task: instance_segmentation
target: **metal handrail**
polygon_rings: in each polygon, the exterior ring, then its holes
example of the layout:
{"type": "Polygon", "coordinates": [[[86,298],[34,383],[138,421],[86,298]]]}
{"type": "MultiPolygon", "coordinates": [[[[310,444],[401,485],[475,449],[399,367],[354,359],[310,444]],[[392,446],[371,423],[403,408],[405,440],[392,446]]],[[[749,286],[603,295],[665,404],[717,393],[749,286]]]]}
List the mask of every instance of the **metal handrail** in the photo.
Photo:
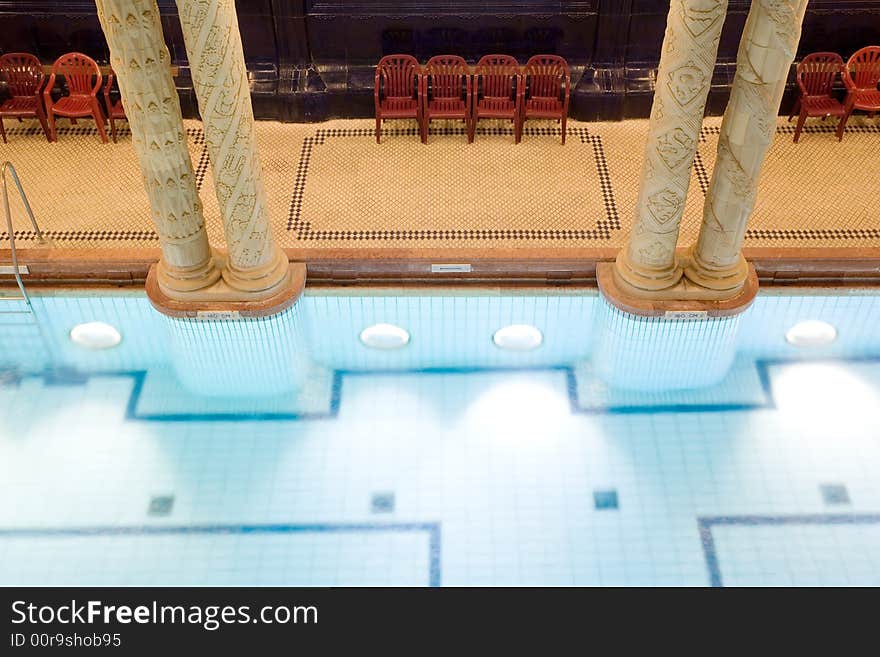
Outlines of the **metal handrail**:
{"type": "Polygon", "coordinates": [[[31,306],[30,299],[26,291],[21,275],[15,243],[15,235],[12,220],[6,175],[9,170],[37,236],[41,242],[46,241],[37,223],[33,212],[14,166],[10,161],[5,161],[0,168],[0,182],[2,182],[2,195],[9,240],[11,248],[11,256],[14,276],[23,298],[29,307],[31,306]]]}

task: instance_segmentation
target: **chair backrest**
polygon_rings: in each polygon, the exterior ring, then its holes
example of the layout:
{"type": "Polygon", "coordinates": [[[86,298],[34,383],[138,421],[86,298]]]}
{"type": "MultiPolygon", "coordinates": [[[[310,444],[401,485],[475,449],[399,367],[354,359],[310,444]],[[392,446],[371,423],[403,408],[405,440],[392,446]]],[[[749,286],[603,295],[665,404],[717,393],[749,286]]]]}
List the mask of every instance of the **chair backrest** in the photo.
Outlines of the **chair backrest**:
{"type": "Polygon", "coordinates": [[[386,98],[412,98],[418,89],[418,79],[421,73],[421,68],[418,62],[413,56],[402,54],[383,56],[377,65],[376,78],[376,90],[386,98]]]}
{"type": "Polygon", "coordinates": [[[0,74],[6,80],[11,96],[32,96],[38,94],[45,78],[42,65],[37,57],[28,53],[10,53],[0,56],[0,74]]]}
{"type": "Polygon", "coordinates": [[[455,55],[438,55],[428,60],[424,70],[426,82],[430,77],[432,98],[461,98],[463,93],[469,92],[470,88],[469,80],[470,72],[468,65],[462,57],[455,55]]]}
{"type": "Polygon", "coordinates": [[[526,92],[530,97],[553,98],[561,99],[562,93],[568,94],[570,90],[570,69],[565,59],[555,55],[535,55],[529,59],[523,71],[523,79],[528,88],[526,92]]]}
{"type": "Polygon", "coordinates": [[[515,86],[520,72],[519,62],[513,56],[495,54],[483,56],[476,65],[474,82],[475,86],[475,93],[480,93],[483,97],[496,98],[512,98],[516,92],[515,86]]]}
{"type": "Polygon", "coordinates": [[[99,67],[95,61],[86,55],[74,52],[63,55],[57,59],[52,68],[52,75],[64,75],[70,94],[83,95],[94,94],[101,88],[102,75],[99,67]]]}
{"type": "Polygon", "coordinates": [[[810,96],[830,96],[837,75],[842,73],[844,63],[842,57],[838,53],[824,52],[808,54],[797,66],[797,82],[803,94],[810,96]]]}
{"type": "Polygon", "coordinates": [[[858,51],[850,58],[845,67],[845,82],[849,81],[858,89],[876,89],[880,79],[880,46],[869,46],[858,51]]]}
{"type": "Polygon", "coordinates": [[[108,71],[106,83],[104,86],[104,95],[107,106],[108,111],[112,108],[111,93],[115,78],[115,74],[112,68],[108,71]]]}

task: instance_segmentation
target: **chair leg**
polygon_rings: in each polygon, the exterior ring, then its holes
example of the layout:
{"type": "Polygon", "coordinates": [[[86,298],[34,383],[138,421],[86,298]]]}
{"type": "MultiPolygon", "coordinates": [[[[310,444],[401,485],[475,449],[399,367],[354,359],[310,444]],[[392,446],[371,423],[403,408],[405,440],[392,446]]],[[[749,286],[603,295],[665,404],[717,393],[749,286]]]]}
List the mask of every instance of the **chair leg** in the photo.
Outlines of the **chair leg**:
{"type": "Polygon", "coordinates": [[[381,128],[382,120],[378,115],[376,118],[376,122],[375,135],[377,144],[381,143],[381,134],[382,126],[381,128]]]}
{"type": "Polygon", "coordinates": [[[788,119],[788,123],[792,121],[795,115],[799,115],[801,108],[802,100],[799,98],[796,102],[793,107],[790,115],[788,119]]]}
{"type": "Polygon", "coordinates": [[[109,142],[104,125],[105,120],[102,112],[97,104],[97,100],[95,100],[92,106],[92,116],[94,120],[101,139],[104,144],[109,142]]]}
{"type": "Polygon", "coordinates": [[[50,107],[47,113],[48,124],[49,126],[50,142],[57,142],[57,138],[56,121],[54,113],[50,107]]]}
{"type": "Polygon", "coordinates": [[[420,131],[421,141],[424,145],[428,143],[428,135],[430,120],[428,117],[423,117],[420,123],[420,131]]]}
{"type": "Polygon", "coordinates": [[[561,123],[562,137],[562,145],[565,145],[566,141],[566,136],[567,128],[566,130],[567,120],[567,116],[563,116],[562,119],[561,123]]]}
{"type": "Polygon", "coordinates": [[[117,144],[117,132],[115,123],[114,119],[111,115],[109,118],[110,130],[111,128],[112,141],[117,144]]]}
{"type": "Polygon", "coordinates": [[[522,127],[520,119],[518,116],[515,116],[513,120],[514,126],[515,144],[521,143],[522,135],[522,127]]]}
{"type": "Polygon", "coordinates": [[[467,129],[468,141],[469,144],[473,143],[475,138],[475,121],[471,118],[466,118],[465,121],[467,129]]]}
{"type": "Polygon", "coordinates": [[[40,123],[47,140],[51,143],[51,134],[48,127],[46,117],[44,113],[40,107],[37,112],[37,117],[40,123]]]}
{"type": "Polygon", "coordinates": [[[794,136],[794,143],[798,143],[807,118],[807,112],[806,108],[803,108],[800,113],[800,114],[794,136]]]}
{"type": "Polygon", "coordinates": [[[2,118],[0,118],[0,136],[2,136],[2,140],[4,144],[7,143],[7,139],[5,129],[2,118]]]}
{"type": "Polygon", "coordinates": [[[838,127],[837,133],[838,141],[842,141],[847,123],[852,113],[853,109],[848,103],[847,107],[846,112],[842,118],[838,127]]]}

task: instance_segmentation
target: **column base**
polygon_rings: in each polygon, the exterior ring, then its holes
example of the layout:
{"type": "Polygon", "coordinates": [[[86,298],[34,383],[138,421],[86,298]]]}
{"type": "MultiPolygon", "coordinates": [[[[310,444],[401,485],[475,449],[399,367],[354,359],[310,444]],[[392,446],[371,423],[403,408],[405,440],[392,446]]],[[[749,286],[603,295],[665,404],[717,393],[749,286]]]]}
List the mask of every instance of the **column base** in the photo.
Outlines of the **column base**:
{"type": "Polygon", "coordinates": [[[713,269],[701,261],[694,249],[690,249],[686,258],[685,275],[689,280],[705,289],[723,293],[741,289],[746,283],[749,276],[750,266],[741,253],[738,261],[733,267],[725,269],[713,269]]]}
{"type": "Polygon", "coordinates": [[[628,247],[624,247],[620,252],[614,264],[616,276],[630,287],[634,289],[639,289],[651,294],[656,292],[673,288],[681,281],[683,274],[683,269],[677,258],[671,267],[664,269],[651,269],[640,266],[636,267],[629,258],[628,247]]]}
{"type": "Polygon", "coordinates": [[[265,265],[245,270],[236,269],[229,260],[228,255],[225,259],[222,274],[223,279],[230,288],[249,294],[266,294],[284,286],[287,278],[289,261],[283,250],[273,243],[273,253],[271,261],[265,265]]]}
{"type": "Polygon", "coordinates": [[[757,295],[759,286],[757,274],[754,267],[747,264],[747,276],[745,284],[733,291],[722,292],[700,286],[685,278],[672,287],[657,291],[649,291],[635,287],[621,277],[615,263],[600,263],[597,268],[597,278],[600,291],[606,300],[621,311],[632,315],[648,317],[665,317],[671,319],[694,319],[737,315],[748,309],[757,295]]]}
{"type": "Polygon", "coordinates": [[[221,274],[216,262],[216,256],[212,251],[212,255],[204,264],[187,269],[170,266],[163,257],[153,268],[158,285],[168,294],[172,296],[183,294],[189,294],[210,287],[219,281],[221,274]]]}
{"type": "MultiPolygon", "coordinates": [[[[218,276],[213,284],[196,290],[184,291],[169,289],[162,284],[159,264],[151,266],[146,281],[146,293],[153,307],[164,315],[177,318],[191,318],[207,320],[224,320],[249,317],[266,317],[282,312],[294,304],[303,295],[306,279],[306,264],[287,262],[285,273],[281,281],[269,289],[255,292],[241,290],[230,286],[224,277],[218,276]]],[[[217,265],[225,265],[225,255],[217,254],[217,265]]]]}

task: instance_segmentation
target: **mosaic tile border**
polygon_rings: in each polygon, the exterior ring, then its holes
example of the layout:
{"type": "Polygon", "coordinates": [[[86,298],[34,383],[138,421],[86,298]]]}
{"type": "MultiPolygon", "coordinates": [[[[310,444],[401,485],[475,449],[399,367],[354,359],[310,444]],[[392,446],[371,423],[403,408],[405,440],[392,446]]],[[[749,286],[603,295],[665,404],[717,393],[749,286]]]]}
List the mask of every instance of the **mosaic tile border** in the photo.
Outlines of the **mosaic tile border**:
{"type": "Polygon", "coordinates": [[[327,533],[426,533],[428,537],[428,587],[434,588],[442,586],[441,526],[439,522],[407,523],[346,523],[284,524],[200,525],[166,526],[160,525],[45,528],[0,528],[0,539],[47,538],[101,538],[111,536],[157,536],[238,535],[327,533]]]}
{"type": "MultiPolygon", "coordinates": [[[[145,230],[62,231],[49,229],[43,231],[43,236],[54,240],[73,241],[114,241],[118,242],[137,241],[153,241],[158,243],[159,237],[155,230],[150,228],[145,230]]],[[[186,132],[195,144],[201,146],[198,162],[195,167],[196,188],[200,193],[210,164],[203,128],[186,128],[186,132]]],[[[95,126],[58,126],[57,131],[59,137],[70,136],[98,136],[95,126]]],[[[43,134],[40,127],[18,128],[7,129],[8,136],[43,134]]],[[[14,237],[18,240],[37,240],[38,236],[34,230],[17,230],[14,237]]],[[[131,136],[127,121],[116,128],[119,136],[131,136]]],[[[5,228],[0,231],[0,240],[9,240],[8,232],[5,228]]]]}
{"type": "Polygon", "coordinates": [[[855,525],[880,524],[880,514],[817,514],[762,516],[756,515],[700,517],[696,520],[711,587],[724,588],[720,561],[713,533],[713,527],[722,526],[756,527],[760,526],[833,525],[855,525]]]}
{"type": "MultiPolygon", "coordinates": [[[[822,241],[829,240],[880,239],[880,229],[748,229],[745,236],[746,240],[805,240],[822,241]]],[[[711,177],[702,155],[698,149],[694,163],[695,175],[704,198],[708,193],[711,177]]],[[[802,130],[806,134],[836,134],[836,126],[829,124],[807,126],[802,130]]],[[[880,123],[873,125],[848,126],[847,133],[866,133],[880,134],[880,123]]],[[[708,136],[719,136],[721,130],[720,126],[703,126],[701,130],[700,143],[705,145],[708,136]]],[[[794,135],[796,129],[795,125],[778,125],[775,134],[794,135]]]]}
{"type": "MultiPolygon", "coordinates": [[[[600,188],[606,217],[596,222],[596,228],[583,230],[518,229],[390,230],[346,231],[342,230],[315,230],[310,221],[302,216],[303,199],[308,178],[311,158],[314,148],[325,144],[332,138],[375,139],[375,131],[369,128],[320,129],[304,140],[296,170],[293,193],[288,215],[287,230],[295,233],[298,240],[447,240],[454,241],[475,239],[498,240],[554,239],[559,240],[582,239],[611,239],[613,232],[622,230],[616,199],[601,137],[590,133],[588,128],[568,128],[567,134],[578,137],[582,143],[592,147],[593,157],[600,183],[600,188]]],[[[526,128],[523,136],[561,136],[561,128],[526,128]]],[[[497,135],[514,136],[511,128],[477,128],[477,135],[497,135]]],[[[432,135],[463,136],[467,134],[465,128],[443,128],[430,131],[432,135]]],[[[419,136],[415,128],[384,131],[388,136],[419,136]]]]}
{"type": "Polygon", "coordinates": [[[614,415],[741,412],[777,409],[770,371],[772,367],[796,365],[805,363],[838,362],[869,364],[880,364],[880,357],[848,357],[830,361],[791,359],[759,359],[754,361],[764,401],[756,403],[670,403],[599,406],[582,406],[578,390],[576,366],[496,367],[456,368],[433,368],[394,370],[332,370],[330,402],[326,412],[283,413],[261,412],[142,414],[138,412],[139,401],[148,372],[144,370],[105,371],[92,373],[67,370],[49,370],[38,373],[24,373],[0,368],[0,385],[17,386],[26,378],[43,378],[47,385],[85,385],[91,377],[130,377],[134,382],[125,410],[125,419],[131,421],[160,422],[213,422],[302,421],[335,419],[339,414],[343,396],[344,380],[348,377],[417,375],[450,375],[554,372],[564,375],[567,395],[572,415],[614,415]]]}

